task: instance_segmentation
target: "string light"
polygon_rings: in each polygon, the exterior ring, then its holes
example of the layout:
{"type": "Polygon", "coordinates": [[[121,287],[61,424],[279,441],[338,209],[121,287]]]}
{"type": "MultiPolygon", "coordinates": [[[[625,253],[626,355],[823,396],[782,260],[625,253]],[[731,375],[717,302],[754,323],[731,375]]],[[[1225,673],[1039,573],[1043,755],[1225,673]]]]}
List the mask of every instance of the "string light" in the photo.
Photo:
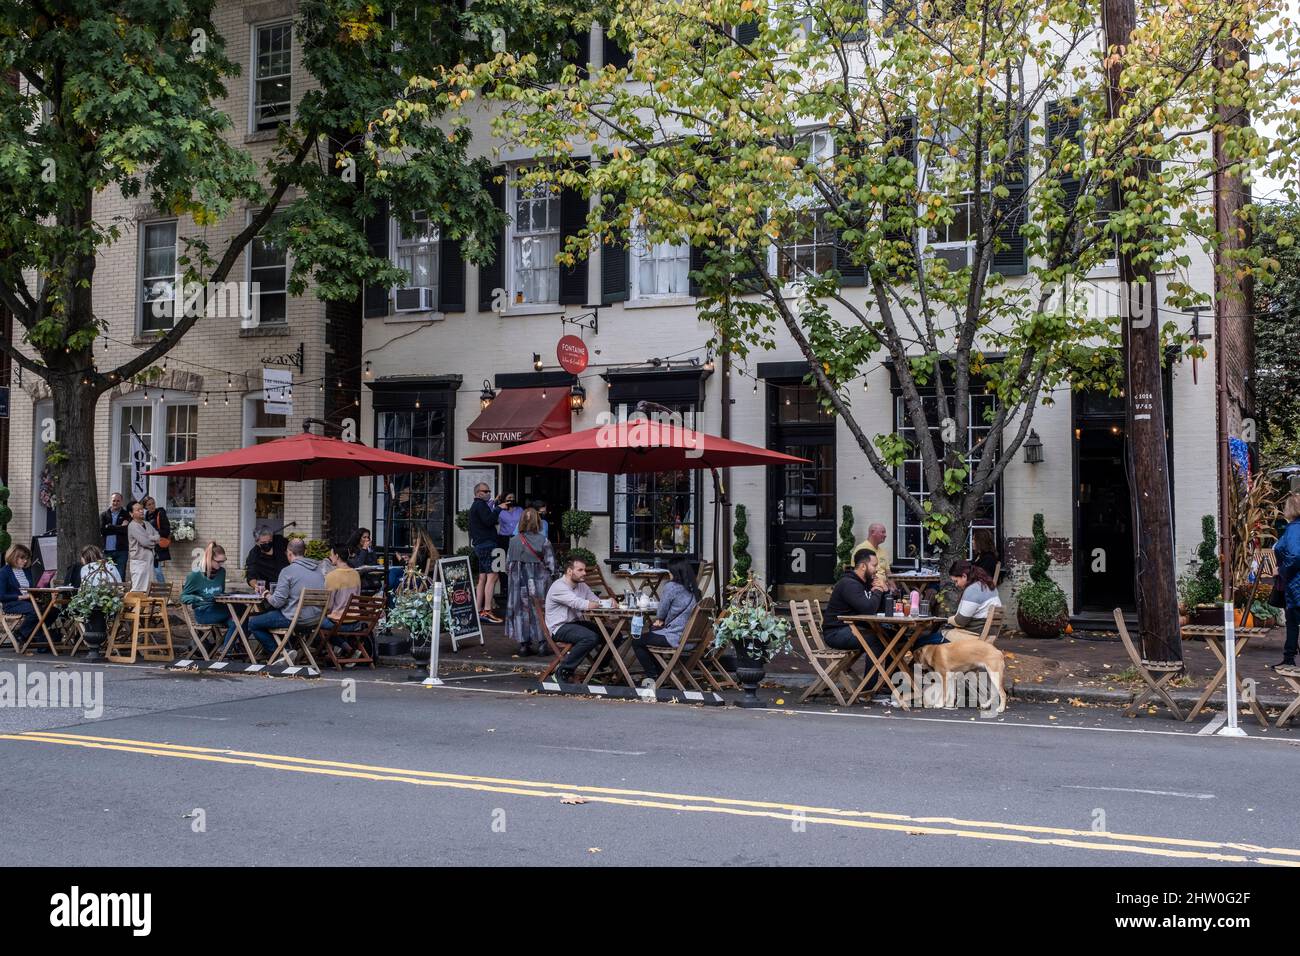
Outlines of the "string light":
{"type": "Polygon", "coordinates": [[[209,403],[208,399],[208,395],[205,391],[203,399],[203,403],[204,407],[207,407],[209,403]]]}
{"type": "Polygon", "coordinates": [[[364,377],[369,380],[372,376],[372,364],[370,360],[366,360],[364,366],[364,377]]]}
{"type": "Polygon", "coordinates": [[[231,374],[229,372],[227,375],[227,387],[233,387],[233,383],[231,374]]]}
{"type": "Polygon", "coordinates": [[[228,407],[229,403],[228,393],[223,393],[224,404],[228,407]]]}

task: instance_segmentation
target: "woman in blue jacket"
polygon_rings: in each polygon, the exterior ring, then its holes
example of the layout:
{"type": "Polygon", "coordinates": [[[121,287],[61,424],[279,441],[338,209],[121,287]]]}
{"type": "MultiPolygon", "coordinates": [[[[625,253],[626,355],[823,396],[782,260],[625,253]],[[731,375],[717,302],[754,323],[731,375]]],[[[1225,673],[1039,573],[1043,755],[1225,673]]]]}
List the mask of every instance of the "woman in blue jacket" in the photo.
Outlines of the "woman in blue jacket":
{"type": "Polygon", "coordinates": [[[670,578],[661,591],[656,618],[647,632],[632,638],[633,651],[646,676],[642,683],[642,687],[653,686],[663,671],[648,647],[677,647],[683,639],[685,628],[696,605],[702,599],[693,569],[686,560],[678,559],[668,565],[670,578]]]}
{"type": "MultiPolygon", "coordinates": [[[[27,570],[31,560],[31,552],[25,545],[13,544],[5,554],[5,564],[0,570],[0,604],[5,614],[22,615],[23,619],[13,632],[20,644],[28,637],[37,624],[37,614],[26,592],[32,585],[27,570]]],[[[37,652],[48,652],[48,647],[39,646],[37,652]]]]}
{"type": "Polygon", "coordinates": [[[1286,636],[1281,666],[1296,666],[1297,646],[1300,641],[1300,493],[1293,493],[1286,500],[1282,514],[1288,523],[1274,547],[1277,569],[1275,585],[1284,587],[1286,636]]]}

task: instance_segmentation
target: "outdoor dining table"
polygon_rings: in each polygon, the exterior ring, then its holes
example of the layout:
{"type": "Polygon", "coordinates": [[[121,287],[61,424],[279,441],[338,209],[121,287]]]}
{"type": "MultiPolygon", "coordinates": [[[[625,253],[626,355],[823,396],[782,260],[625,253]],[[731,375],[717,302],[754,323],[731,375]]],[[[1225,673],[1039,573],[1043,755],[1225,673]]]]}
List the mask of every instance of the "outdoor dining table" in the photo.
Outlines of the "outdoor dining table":
{"type": "Polygon", "coordinates": [[[213,602],[226,606],[234,623],[235,633],[229,641],[224,641],[219,649],[215,651],[213,659],[217,661],[224,661],[234,642],[235,636],[239,639],[250,662],[256,661],[256,656],[244,626],[252,612],[262,604],[263,599],[260,595],[250,592],[230,592],[216,595],[213,602]]]}
{"type": "Polygon", "coordinates": [[[658,589],[661,583],[669,576],[670,572],[665,569],[653,568],[632,570],[616,570],[614,573],[617,578],[628,581],[635,590],[640,591],[642,587],[648,586],[650,591],[654,598],[659,599],[658,589]]]}
{"type": "Polygon", "coordinates": [[[53,656],[58,656],[57,645],[46,624],[47,619],[56,607],[67,603],[78,590],[74,587],[66,585],[54,587],[29,587],[26,592],[37,617],[37,622],[19,651],[24,653],[39,635],[43,636],[53,656]]]}
{"type": "Polygon", "coordinates": [[[628,608],[617,603],[612,607],[600,607],[587,612],[602,637],[605,646],[600,650],[588,674],[593,676],[598,673],[607,656],[612,656],[614,663],[629,687],[635,689],[637,685],[629,670],[625,656],[626,647],[620,647],[618,641],[624,629],[628,627],[632,619],[638,615],[647,617],[646,625],[648,628],[649,620],[658,610],[658,604],[653,604],[645,608],[628,608]]]}
{"type": "Polygon", "coordinates": [[[906,710],[910,708],[908,701],[915,689],[903,663],[904,657],[918,639],[946,623],[946,618],[930,616],[877,615],[843,615],[838,619],[847,624],[861,646],[869,663],[865,676],[847,700],[850,705],[855,702],[869,684],[878,678],[888,687],[897,704],[906,710]],[[873,651],[858,625],[865,624],[884,646],[879,656],[873,651]],[[894,686],[894,674],[900,675],[902,682],[906,684],[906,693],[894,686]]]}
{"type": "MultiPolygon", "coordinates": [[[[1219,669],[1185,719],[1190,722],[1205,706],[1212,695],[1225,680],[1227,672],[1227,661],[1224,645],[1226,641],[1225,627],[1221,625],[1186,625],[1181,628],[1182,638],[1201,637],[1221,663],[1219,669]]],[[[1238,669],[1236,680],[1239,702],[1246,704],[1263,728],[1268,726],[1267,716],[1259,703],[1257,694],[1249,690],[1238,669]]],[[[1251,639],[1266,634],[1269,629],[1257,627],[1235,627],[1235,656],[1239,658],[1251,639]]]]}

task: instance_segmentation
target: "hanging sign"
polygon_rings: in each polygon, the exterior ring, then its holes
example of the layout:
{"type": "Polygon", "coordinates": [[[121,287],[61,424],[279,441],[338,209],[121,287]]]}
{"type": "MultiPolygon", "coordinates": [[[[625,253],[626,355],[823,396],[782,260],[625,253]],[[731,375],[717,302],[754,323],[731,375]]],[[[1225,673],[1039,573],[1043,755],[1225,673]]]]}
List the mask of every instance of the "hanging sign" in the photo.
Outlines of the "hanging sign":
{"type": "Polygon", "coordinates": [[[557,344],[557,358],[561,368],[573,375],[579,375],[588,367],[589,359],[588,350],[581,338],[573,335],[564,335],[557,344]]]}
{"type": "Polygon", "coordinates": [[[293,416],[292,372],[286,369],[263,368],[263,387],[265,394],[265,414],[293,416]]]}

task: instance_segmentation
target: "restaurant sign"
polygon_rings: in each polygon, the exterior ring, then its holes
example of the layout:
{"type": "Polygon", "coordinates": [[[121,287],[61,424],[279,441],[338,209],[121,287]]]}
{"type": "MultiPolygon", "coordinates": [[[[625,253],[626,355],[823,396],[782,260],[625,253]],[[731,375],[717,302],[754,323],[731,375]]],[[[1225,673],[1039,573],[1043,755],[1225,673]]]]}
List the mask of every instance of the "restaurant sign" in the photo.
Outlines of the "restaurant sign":
{"type": "Polygon", "coordinates": [[[589,354],[584,342],[579,337],[572,335],[564,335],[557,344],[557,359],[562,369],[570,374],[579,375],[589,366],[589,354]]]}
{"type": "Polygon", "coordinates": [[[474,580],[468,554],[442,558],[438,562],[438,574],[444,584],[448,605],[450,624],[449,629],[453,652],[457,651],[458,643],[476,637],[483,643],[483,637],[479,620],[474,580]]]}

